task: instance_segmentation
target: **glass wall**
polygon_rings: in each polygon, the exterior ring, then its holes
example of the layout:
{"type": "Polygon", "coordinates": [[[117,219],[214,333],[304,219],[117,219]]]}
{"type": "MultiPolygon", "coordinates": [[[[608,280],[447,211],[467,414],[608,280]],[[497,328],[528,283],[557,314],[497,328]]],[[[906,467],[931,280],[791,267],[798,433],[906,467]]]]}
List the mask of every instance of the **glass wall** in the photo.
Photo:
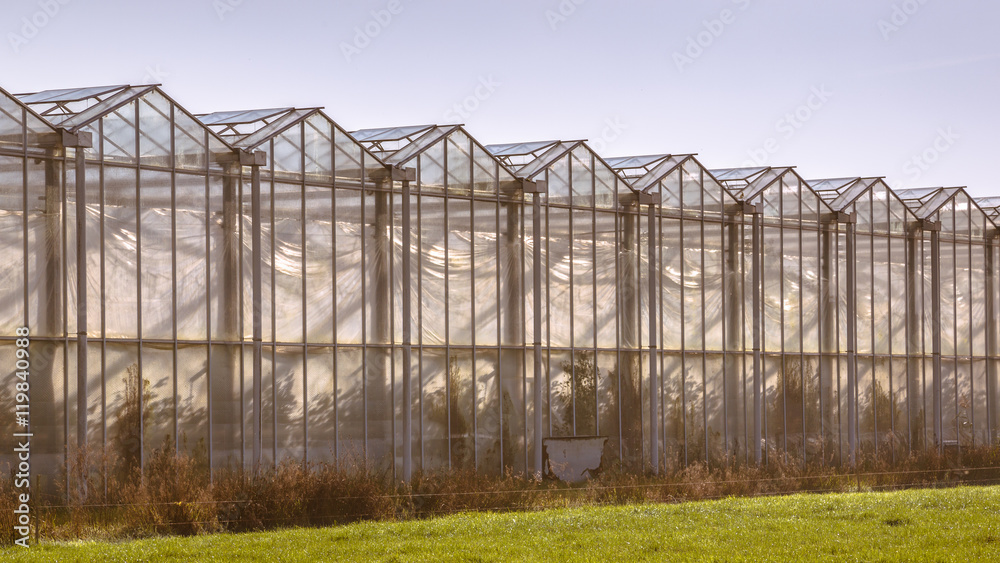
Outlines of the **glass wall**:
{"type": "Polygon", "coordinates": [[[660,385],[658,435],[661,467],[675,467],[695,461],[708,461],[716,464],[747,458],[747,412],[745,406],[746,388],[743,322],[743,237],[743,208],[692,155],[660,155],[610,159],[620,175],[631,181],[634,188],[653,197],[655,209],[654,244],[656,297],[652,314],[656,321],[657,367],[660,385]]]}
{"type": "MultiPolygon", "coordinates": [[[[631,470],[673,468],[700,461],[721,465],[773,459],[840,464],[857,452],[900,457],[916,448],[994,444],[1000,430],[997,372],[995,205],[978,206],[961,188],[891,191],[879,178],[804,181],[791,168],[706,169],[690,154],[603,159],[582,142],[544,142],[483,146],[459,126],[418,126],[346,132],[319,109],[284,108],[191,115],[157,87],[115,86],[0,96],[0,358],[16,367],[17,328],[30,328],[35,469],[53,484],[66,460],[80,448],[112,451],[126,469],[139,467],[157,448],[187,452],[211,467],[278,463],[286,459],[369,466],[403,478],[418,470],[538,471],[544,437],[607,436],[605,456],[631,470]]],[[[16,371],[0,372],[0,446],[19,426],[14,414],[16,371]]]]}
{"type": "Polygon", "coordinates": [[[986,214],[961,188],[929,188],[898,191],[921,221],[914,243],[915,262],[923,262],[919,290],[923,309],[923,339],[926,356],[919,418],[916,427],[927,445],[967,447],[992,443],[996,435],[995,334],[995,315],[991,310],[995,301],[995,251],[993,241],[993,226],[986,214]]]}
{"type": "Polygon", "coordinates": [[[761,454],[767,459],[780,454],[785,459],[812,461],[826,460],[839,445],[831,441],[835,409],[825,409],[825,416],[818,416],[834,399],[840,347],[832,324],[830,307],[844,296],[836,296],[838,279],[836,249],[845,244],[838,230],[837,217],[826,203],[790,168],[765,168],[713,170],[736,199],[752,205],[757,232],[750,228],[750,247],[744,258],[744,282],[750,289],[745,292],[744,305],[749,312],[744,337],[753,351],[749,379],[754,382],[746,401],[748,412],[760,413],[751,417],[755,444],[758,431],[761,441],[761,454]]]}
{"type": "Polygon", "coordinates": [[[537,371],[544,382],[544,432],[550,436],[607,436],[605,455],[638,468],[646,447],[642,436],[648,436],[648,385],[648,356],[640,351],[649,338],[645,254],[640,252],[640,239],[646,236],[639,207],[626,183],[617,177],[613,169],[584,143],[555,141],[488,146],[489,150],[522,177],[547,186],[531,212],[538,214],[539,235],[531,240],[531,252],[538,252],[537,266],[525,262],[526,268],[537,268],[541,307],[537,312],[541,363],[537,371]]]}
{"type": "MultiPolygon", "coordinates": [[[[887,453],[894,459],[906,456],[912,448],[921,446],[920,410],[923,357],[919,319],[922,310],[916,306],[916,280],[919,276],[908,256],[912,251],[912,232],[917,223],[916,218],[903,201],[879,178],[845,178],[810,181],[811,186],[839,213],[846,214],[854,226],[854,324],[857,382],[853,400],[857,402],[856,421],[860,452],[870,454],[887,453]]],[[[838,315],[839,332],[846,336],[850,315],[838,315]]],[[[847,265],[848,249],[842,246],[839,250],[839,263],[847,265]]]]}

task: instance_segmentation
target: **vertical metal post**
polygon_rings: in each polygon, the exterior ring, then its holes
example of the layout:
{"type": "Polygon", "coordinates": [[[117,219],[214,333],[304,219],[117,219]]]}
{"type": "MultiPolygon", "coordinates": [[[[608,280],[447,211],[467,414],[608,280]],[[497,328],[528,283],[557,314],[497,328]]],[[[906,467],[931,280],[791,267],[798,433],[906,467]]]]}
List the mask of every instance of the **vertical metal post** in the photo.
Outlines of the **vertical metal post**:
{"type": "Polygon", "coordinates": [[[260,166],[254,165],[251,169],[251,248],[253,327],[253,437],[253,471],[258,471],[261,463],[262,447],[262,293],[262,236],[261,221],[262,214],[260,176],[260,166]]]}
{"type": "MultiPolygon", "coordinates": [[[[61,145],[46,151],[44,208],[45,216],[45,269],[43,297],[46,309],[44,326],[30,327],[33,334],[66,337],[63,319],[66,312],[63,299],[64,283],[64,240],[63,185],[64,181],[63,168],[65,150],[61,145]]],[[[36,422],[30,422],[30,430],[42,445],[41,453],[56,453],[57,442],[55,433],[57,420],[55,389],[58,371],[55,360],[56,347],[51,350],[52,359],[39,364],[42,372],[35,377],[36,393],[32,400],[33,418],[36,422]]]]}
{"type": "Polygon", "coordinates": [[[919,277],[917,268],[923,258],[918,253],[918,235],[922,231],[910,226],[907,230],[906,249],[907,333],[907,380],[908,418],[910,425],[910,449],[923,448],[926,436],[924,405],[924,393],[920,375],[923,370],[923,343],[921,335],[921,310],[918,306],[919,301],[918,282],[919,277]]]}
{"type": "MultiPolygon", "coordinates": [[[[501,332],[501,380],[500,384],[501,396],[500,414],[501,420],[501,454],[503,470],[513,469],[517,455],[509,455],[517,445],[512,420],[516,415],[527,429],[526,411],[528,398],[525,385],[527,379],[524,369],[527,350],[524,346],[524,311],[525,285],[524,272],[523,205],[525,193],[532,193],[538,190],[537,183],[524,180],[509,194],[501,195],[498,208],[500,214],[506,213],[505,221],[498,216],[497,223],[499,233],[498,262],[498,287],[502,290],[498,308],[501,332]],[[507,394],[510,398],[510,409],[504,406],[508,402],[507,394]]],[[[526,471],[530,457],[525,450],[524,461],[526,471]]]]}
{"type": "Polygon", "coordinates": [[[541,239],[541,213],[540,192],[534,192],[532,199],[532,234],[534,245],[532,260],[533,264],[532,272],[534,317],[533,315],[534,351],[533,374],[534,379],[533,396],[534,456],[536,478],[541,478],[543,474],[543,407],[542,380],[542,321],[541,252],[542,248],[541,239]]]}
{"type": "Polygon", "coordinates": [[[629,470],[641,470],[643,466],[644,443],[643,439],[641,363],[642,351],[639,316],[641,272],[638,259],[641,253],[641,244],[637,237],[641,218],[641,208],[636,198],[626,202],[621,197],[622,234],[618,255],[619,271],[619,286],[621,297],[621,343],[623,360],[619,362],[621,375],[621,387],[618,404],[621,413],[623,464],[629,470]]]}
{"type": "Polygon", "coordinates": [[[81,450],[86,447],[87,429],[88,364],[87,271],[86,204],[86,184],[85,151],[78,147],[75,152],[76,225],[77,235],[77,326],[78,332],[77,351],[77,445],[81,450]]]}
{"type": "Polygon", "coordinates": [[[847,222],[846,246],[847,256],[846,272],[847,276],[847,309],[846,313],[847,333],[847,375],[848,397],[848,437],[849,465],[854,466],[856,462],[857,434],[857,367],[856,355],[857,343],[856,325],[857,321],[856,306],[856,290],[857,286],[856,271],[856,226],[854,222],[847,222]]]}
{"type": "Polygon", "coordinates": [[[994,292],[996,287],[994,254],[996,237],[996,231],[992,231],[988,236],[985,248],[985,293],[986,297],[985,310],[987,354],[986,367],[986,403],[987,443],[991,445],[995,443],[997,436],[997,421],[996,372],[994,363],[997,352],[995,340],[997,332],[994,292]]]}
{"type": "Polygon", "coordinates": [[[941,293],[940,228],[931,231],[932,273],[932,287],[931,291],[932,313],[932,359],[933,365],[932,378],[933,400],[933,414],[935,441],[940,453],[943,453],[942,388],[942,368],[941,349],[942,345],[941,332],[941,293]]]}
{"type": "MultiPolygon", "coordinates": [[[[742,216],[729,215],[724,225],[726,242],[725,257],[724,305],[725,339],[724,390],[725,396],[726,450],[727,456],[731,453],[736,461],[738,437],[742,432],[745,437],[745,424],[740,424],[739,419],[741,409],[739,403],[742,396],[739,392],[743,362],[741,351],[742,342],[740,336],[744,330],[742,313],[745,307],[740,290],[741,285],[738,280],[741,272],[740,261],[742,243],[741,230],[742,216]]],[[[742,457],[746,460],[746,452],[742,457]]]]}
{"type": "Polygon", "coordinates": [[[412,474],[412,383],[411,379],[412,363],[411,302],[411,218],[410,181],[403,179],[402,184],[402,268],[401,276],[402,288],[401,316],[403,364],[402,368],[403,422],[402,426],[403,438],[402,442],[403,452],[403,481],[410,481],[412,474]]]}
{"type": "Polygon", "coordinates": [[[753,318],[752,330],[753,348],[753,407],[754,411],[753,426],[753,440],[754,462],[759,465],[762,461],[762,390],[763,380],[761,372],[761,343],[762,305],[761,301],[762,281],[762,239],[760,213],[760,207],[754,207],[752,214],[752,296],[753,318]]]}
{"type": "Polygon", "coordinates": [[[648,235],[647,239],[648,257],[648,294],[649,351],[650,391],[649,397],[650,411],[649,415],[650,429],[650,456],[653,473],[658,473],[659,467],[659,456],[658,441],[659,435],[658,422],[658,408],[659,390],[657,363],[656,328],[657,316],[655,315],[657,286],[654,282],[657,278],[657,266],[655,258],[655,204],[650,202],[648,208],[648,235]]]}
{"type": "Polygon", "coordinates": [[[837,334],[836,313],[837,301],[836,288],[833,282],[836,262],[838,255],[836,228],[836,224],[824,226],[821,232],[821,274],[820,278],[821,290],[820,311],[821,329],[820,390],[820,422],[825,454],[827,442],[826,438],[834,423],[833,387],[835,363],[833,355],[837,352],[837,334]]]}

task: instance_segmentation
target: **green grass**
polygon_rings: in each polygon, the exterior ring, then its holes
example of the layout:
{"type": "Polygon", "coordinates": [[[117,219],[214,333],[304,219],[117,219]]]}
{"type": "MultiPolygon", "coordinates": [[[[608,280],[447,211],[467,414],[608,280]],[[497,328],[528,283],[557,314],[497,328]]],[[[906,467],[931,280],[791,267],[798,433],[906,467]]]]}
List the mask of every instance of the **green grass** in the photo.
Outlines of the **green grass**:
{"type": "Polygon", "coordinates": [[[295,529],[263,533],[209,535],[190,538],[166,538],[116,543],[77,542],[48,544],[34,548],[0,548],[0,559],[8,561],[160,561],[172,559],[196,561],[560,561],[685,561],[690,560],[751,561],[1000,561],[1000,487],[965,487],[950,489],[729,499],[668,505],[658,504],[562,509],[528,513],[468,513],[428,520],[391,523],[363,523],[324,529],[295,529]]]}

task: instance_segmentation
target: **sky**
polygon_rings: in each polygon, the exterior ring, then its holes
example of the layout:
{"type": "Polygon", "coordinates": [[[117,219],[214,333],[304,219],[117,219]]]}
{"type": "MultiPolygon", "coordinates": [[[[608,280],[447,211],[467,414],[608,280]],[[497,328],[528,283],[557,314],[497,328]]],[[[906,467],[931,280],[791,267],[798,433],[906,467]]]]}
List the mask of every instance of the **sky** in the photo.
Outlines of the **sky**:
{"type": "Polygon", "coordinates": [[[283,0],[4,0],[0,22],[0,87],[14,93],[83,86],[160,83],[168,94],[193,113],[272,107],[321,107],[346,129],[437,123],[462,123],[483,144],[556,139],[588,139],[603,157],[694,152],[710,169],[755,165],[795,166],[806,179],[881,175],[894,187],[966,186],[974,196],[1000,195],[995,173],[1000,115],[996,108],[1000,86],[1000,3],[981,0],[689,1],[535,0],[369,0],[357,1],[283,0]]]}

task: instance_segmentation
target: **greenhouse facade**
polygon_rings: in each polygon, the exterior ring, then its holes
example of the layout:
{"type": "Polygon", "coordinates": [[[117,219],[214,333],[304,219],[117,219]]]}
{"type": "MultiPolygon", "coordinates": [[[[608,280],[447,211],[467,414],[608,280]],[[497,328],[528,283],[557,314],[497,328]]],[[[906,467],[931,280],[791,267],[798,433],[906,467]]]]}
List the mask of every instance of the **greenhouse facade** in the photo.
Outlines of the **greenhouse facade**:
{"type": "Polygon", "coordinates": [[[157,86],[110,86],[0,96],[0,337],[3,467],[13,463],[13,434],[32,432],[33,472],[54,478],[79,451],[111,451],[134,469],[164,447],[203,457],[212,468],[270,466],[288,460],[380,468],[403,480],[420,471],[541,472],[550,439],[602,436],[604,462],[635,471],[662,471],[702,461],[713,465],[763,463],[775,458],[846,465],[862,454],[898,458],[914,450],[996,444],[1000,433],[996,312],[997,199],[973,200],[963,188],[892,190],[881,178],[804,179],[795,168],[766,167],[708,170],[690,153],[606,158],[581,140],[482,145],[461,125],[433,125],[345,131],[320,108],[278,108],[193,115],[157,86]],[[30,418],[16,417],[17,386],[24,370],[30,378],[30,418]],[[25,327],[29,333],[30,370],[16,369],[25,327]]]}

